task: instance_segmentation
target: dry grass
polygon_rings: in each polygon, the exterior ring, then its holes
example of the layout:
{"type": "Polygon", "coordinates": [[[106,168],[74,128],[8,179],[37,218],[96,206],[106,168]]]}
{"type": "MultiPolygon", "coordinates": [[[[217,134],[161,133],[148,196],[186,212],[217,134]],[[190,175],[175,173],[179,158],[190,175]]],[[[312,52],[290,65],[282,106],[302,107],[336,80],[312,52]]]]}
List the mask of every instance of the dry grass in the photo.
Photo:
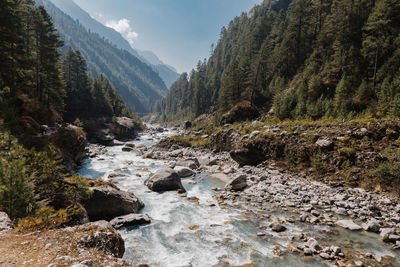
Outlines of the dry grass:
{"type": "MultiPolygon", "coordinates": [[[[35,232],[27,234],[17,234],[13,232],[0,234],[0,266],[47,266],[52,263],[52,266],[69,266],[87,260],[91,262],[93,266],[131,266],[123,260],[111,256],[104,251],[94,248],[86,248],[79,244],[80,239],[87,233],[82,230],[74,231],[68,231],[69,228],[61,229],[39,232],[35,232]]],[[[96,226],[92,226],[94,232],[96,226]]]]}

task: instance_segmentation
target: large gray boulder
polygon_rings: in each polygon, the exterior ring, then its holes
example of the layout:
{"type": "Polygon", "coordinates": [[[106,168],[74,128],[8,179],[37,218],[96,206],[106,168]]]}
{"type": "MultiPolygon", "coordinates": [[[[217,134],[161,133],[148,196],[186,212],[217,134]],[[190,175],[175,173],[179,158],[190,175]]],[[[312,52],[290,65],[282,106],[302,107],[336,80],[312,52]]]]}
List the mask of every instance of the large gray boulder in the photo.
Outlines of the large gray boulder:
{"type": "Polygon", "coordinates": [[[119,229],[123,227],[135,226],[143,224],[147,224],[151,223],[151,219],[148,215],[144,214],[129,214],[127,215],[115,218],[114,219],[110,221],[111,225],[116,229],[119,229]]]}
{"type": "Polygon", "coordinates": [[[183,186],[181,182],[181,180],[179,176],[174,170],[169,168],[164,168],[166,169],[161,169],[157,171],[153,174],[151,174],[149,178],[145,180],[144,184],[151,190],[156,192],[160,192],[178,190],[182,192],[186,191],[183,186]]]}
{"type": "Polygon", "coordinates": [[[0,212],[0,231],[7,230],[11,230],[12,228],[11,229],[12,222],[9,217],[5,212],[0,212]]]}
{"type": "Polygon", "coordinates": [[[116,217],[132,213],[138,213],[140,209],[144,207],[143,202],[137,198],[134,194],[129,192],[123,191],[108,185],[102,185],[100,186],[89,188],[94,191],[92,197],[84,202],[83,205],[86,210],[90,220],[92,221],[103,220],[110,220],[116,217]]]}
{"type": "Polygon", "coordinates": [[[231,191],[240,191],[244,190],[247,186],[247,176],[242,174],[243,175],[239,175],[232,179],[226,184],[225,189],[231,191]]]}

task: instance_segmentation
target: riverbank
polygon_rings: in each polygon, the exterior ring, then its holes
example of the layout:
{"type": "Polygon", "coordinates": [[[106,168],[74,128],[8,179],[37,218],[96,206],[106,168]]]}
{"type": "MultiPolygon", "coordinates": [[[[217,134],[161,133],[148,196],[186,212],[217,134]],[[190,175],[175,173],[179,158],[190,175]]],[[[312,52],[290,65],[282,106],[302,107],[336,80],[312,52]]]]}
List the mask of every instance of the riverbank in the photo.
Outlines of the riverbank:
{"type": "MultiPolygon", "coordinates": [[[[267,160],[257,166],[243,166],[234,160],[228,151],[220,151],[197,147],[190,147],[178,137],[167,138],[172,135],[185,134],[189,139],[198,136],[208,142],[212,136],[200,131],[193,132],[176,129],[172,131],[158,127],[151,127],[136,140],[111,146],[91,145],[89,158],[85,159],[79,173],[85,177],[102,178],[105,184],[114,183],[124,191],[133,193],[146,205],[139,213],[149,215],[152,223],[140,226],[123,227],[119,231],[95,229],[76,231],[76,235],[67,234],[70,228],[38,232],[26,235],[8,234],[2,237],[17,240],[0,249],[4,252],[12,247],[16,251],[24,250],[25,256],[17,258],[20,265],[36,252],[45,259],[53,257],[61,262],[56,266],[78,264],[90,266],[90,262],[74,253],[78,251],[95,263],[107,262],[112,266],[147,263],[151,266],[266,266],[278,266],[348,266],[398,266],[400,255],[396,248],[398,235],[400,206],[397,198],[377,191],[373,192],[358,188],[348,188],[346,184],[327,180],[317,181],[304,174],[283,169],[279,162],[267,160]],[[165,168],[170,168],[183,175],[182,183],[187,193],[168,192],[160,193],[150,191],[144,184],[151,173],[165,168]],[[115,257],[101,245],[87,248],[78,240],[89,233],[105,232],[113,241],[123,239],[125,252],[122,260],[115,257]]],[[[5,259],[12,261],[12,252],[5,259]]]]}
{"type": "MultiPolygon", "coordinates": [[[[330,237],[341,231],[348,231],[353,238],[367,236],[371,237],[370,242],[390,247],[392,252],[386,255],[354,250],[352,246],[340,244],[345,240],[334,240],[309,235],[305,232],[297,236],[288,234],[289,243],[285,253],[289,251],[306,256],[315,255],[344,267],[350,262],[357,266],[395,266],[400,263],[391,263],[394,257],[398,256],[400,241],[398,229],[400,225],[400,205],[397,197],[382,192],[382,187],[372,191],[350,186],[347,182],[339,179],[327,179],[327,174],[315,180],[315,172],[309,169],[305,172],[295,172],[280,161],[265,158],[258,166],[243,166],[232,159],[232,152],[241,148],[254,149],[253,143],[262,143],[259,137],[264,135],[266,129],[275,129],[267,132],[269,136],[274,133],[274,138],[281,136],[283,140],[288,140],[286,136],[299,136],[299,133],[291,135],[286,131],[287,127],[263,127],[264,133],[251,128],[246,130],[248,134],[242,136],[236,128],[243,130],[244,126],[233,125],[225,127],[212,134],[198,129],[161,141],[159,145],[140,152],[147,157],[168,161],[167,165],[172,168],[184,161],[199,161],[198,173],[208,172],[211,176],[227,181],[236,178],[247,184],[237,191],[224,190],[215,188],[215,190],[223,190],[217,198],[220,206],[236,207],[240,205],[257,214],[258,218],[264,218],[265,222],[260,228],[259,239],[274,234],[274,229],[294,227],[301,225],[309,227],[323,227],[330,237]],[[270,216],[277,212],[284,213],[283,217],[270,216]],[[313,242],[314,238],[320,242],[317,247],[313,242]],[[218,151],[229,149],[231,153],[218,151]]],[[[312,139],[313,148],[329,148],[327,149],[318,149],[316,153],[337,153],[336,143],[344,140],[333,137],[332,126],[325,129],[319,125],[312,139]]],[[[370,130],[362,127],[342,134],[356,136],[354,140],[363,140],[359,143],[371,143],[377,139],[386,144],[381,150],[392,146],[396,149],[396,131],[392,130],[393,137],[376,137],[372,139],[371,135],[381,124],[370,125],[370,130]],[[363,133],[363,138],[359,138],[355,133],[363,133]],[[367,141],[370,137],[372,141],[367,141]]],[[[357,151],[356,155],[371,154],[370,148],[365,151],[357,151]]],[[[378,131],[389,132],[387,126],[378,131]]],[[[351,140],[347,142],[358,145],[351,140]]],[[[291,146],[288,141],[286,149],[291,146]]],[[[261,123],[255,121],[254,126],[261,123]]],[[[299,153],[298,149],[292,153],[299,153]]],[[[302,135],[309,133],[305,131],[302,135]]]]}

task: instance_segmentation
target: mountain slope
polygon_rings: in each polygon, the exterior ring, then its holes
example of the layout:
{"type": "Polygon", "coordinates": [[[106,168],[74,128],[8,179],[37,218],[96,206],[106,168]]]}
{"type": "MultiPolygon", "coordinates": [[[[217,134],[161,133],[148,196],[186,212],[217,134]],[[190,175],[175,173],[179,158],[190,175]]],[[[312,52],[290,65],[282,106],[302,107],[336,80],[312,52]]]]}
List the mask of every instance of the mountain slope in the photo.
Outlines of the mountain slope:
{"type": "Polygon", "coordinates": [[[118,90],[123,99],[129,108],[138,113],[148,113],[149,107],[164,95],[167,88],[162,80],[156,72],[149,66],[125,50],[122,50],[116,47],[97,34],[89,32],[80,24],[67,15],[47,0],[36,1],[44,5],[46,9],[52,17],[57,29],[65,43],[64,50],[68,47],[81,51],[88,64],[88,69],[91,75],[95,77],[104,74],[118,90]]]}
{"type": "Polygon", "coordinates": [[[190,76],[185,74],[172,86],[166,97],[157,104],[156,111],[162,113],[165,119],[179,119],[198,116],[202,114],[217,111],[217,118],[241,100],[249,100],[265,112],[270,111],[281,119],[309,118],[314,119],[325,117],[353,118],[357,116],[394,117],[400,116],[400,26],[400,2],[396,0],[319,0],[266,0],[248,13],[244,13],[230,22],[229,26],[221,30],[221,37],[209,61],[200,62],[190,76]]]}
{"type": "Polygon", "coordinates": [[[84,27],[92,32],[97,33],[118,47],[127,51],[145,63],[150,65],[160,76],[163,80],[168,88],[169,88],[172,83],[178,79],[179,75],[176,70],[169,66],[164,64],[153,52],[136,50],[131,47],[127,40],[123,38],[121,34],[113,29],[105,26],[101,23],[91,17],[87,12],[82,9],[72,0],[50,0],[52,3],[75,20],[78,20],[84,27]]]}

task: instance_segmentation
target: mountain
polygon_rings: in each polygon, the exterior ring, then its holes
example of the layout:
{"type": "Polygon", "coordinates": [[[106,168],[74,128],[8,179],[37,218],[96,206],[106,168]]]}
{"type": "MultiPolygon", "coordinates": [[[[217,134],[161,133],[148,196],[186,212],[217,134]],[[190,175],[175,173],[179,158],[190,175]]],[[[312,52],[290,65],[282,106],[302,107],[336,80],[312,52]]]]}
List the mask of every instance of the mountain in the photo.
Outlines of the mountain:
{"type": "Polygon", "coordinates": [[[64,42],[64,52],[69,46],[75,50],[79,50],[87,61],[89,73],[96,78],[102,74],[106,76],[114,86],[118,89],[121,96],[129,108],[136,113],[147,113],[152,105],[164,95],[167,89],[163,81],[159,76],[148,64],[144,63],[136,57],[127,51],[120,49],[96,33],[88,31],[84,26],[60,10],[48,0],[41,0],[36,3],[43,5],[52,17],[55,25],[64,42]]]}
{"type": "Polygon", "coordinates": [[[400,113],[400,16],[400,2],[396,0],[376,0],[372,1],[356,0],[265,0],[261,4],[231,21],[227,27],[222,29],[220,39],[208,61],[200,62],[190,75],[183,74],[179,80],[172,85],[166,97],[156,104],[155,110],[162,114],[165,120],[173,120],[199,116],[204,113],[213,113],[219,117],[239,102],[247,99],[260,109],[281,119],[352,118],[362,116],[387,117],[398,117],[400,113]]]}
{"type": "Polygon", "coordinates": [[[50,0],[52,3],[75,20],[77,20],[87,29],[92,32],[97,33],[118,47],[127,51],[152,67],[161,77],[168,88],[169,88],[171,84],[179,78],[179,75],[173,67],[166,65],[151,51],[141,51],[132,48],[127,40],[123,38],[121,34],[113,29],[105,26],[101,23],[91,17],[87,12],[82,9],[72,0],[50,0]]]}

